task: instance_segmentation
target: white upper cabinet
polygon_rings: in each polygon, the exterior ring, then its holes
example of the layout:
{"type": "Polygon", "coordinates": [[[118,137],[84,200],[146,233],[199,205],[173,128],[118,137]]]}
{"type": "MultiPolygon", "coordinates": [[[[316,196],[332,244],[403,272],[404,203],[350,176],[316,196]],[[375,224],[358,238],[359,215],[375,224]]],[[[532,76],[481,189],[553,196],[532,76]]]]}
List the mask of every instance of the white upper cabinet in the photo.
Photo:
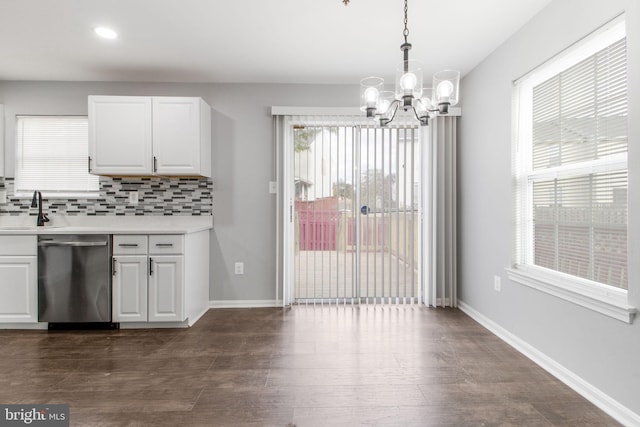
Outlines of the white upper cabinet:
{"type": "Polygon", "coordinates": [[[211,119],[210,108],[201,98],[153,97],[153,146],[155,166],[155,173],[161,175],[194,175],[211,176],[211,119]]]}
{"type": "Polygon", "coordinates": [[[99,175],[170,176],[211,176],[211,119],[210,108],[201,98],[169,97],[89,96],[89,161],[90,173],[99,175]]]}
{"type": "Polygon", "coordinates": [[[147,97],[109,96],[89,96],[89,173],[100,175],[150,175],[152,170],[152,107],[151,98],[147,97]]]}

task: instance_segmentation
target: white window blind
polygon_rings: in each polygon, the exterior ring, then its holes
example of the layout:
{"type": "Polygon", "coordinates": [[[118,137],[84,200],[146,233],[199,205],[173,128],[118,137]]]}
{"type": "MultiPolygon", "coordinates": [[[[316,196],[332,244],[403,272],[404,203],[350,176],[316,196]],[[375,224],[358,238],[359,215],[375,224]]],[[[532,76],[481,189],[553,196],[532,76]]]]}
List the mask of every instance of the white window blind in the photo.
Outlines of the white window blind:
{"type": "Polygon", "coordinates": [[[81,197],[96,194],[99,190],[99,181],[97,176],[90,175],[87,168],[88,148],[88,120],[86,116],[17,116],[16,147],[15,189],[16,195],[29,195],[37,189],[50,197],[61,196],[81,197]]]}
{"type": "MultiPolygon", "coordinates": [[[[520,154],[519,191],[520,263],[541,267],[623,289],[628,289],[627,264],[627,105],[626,40],[623,32],[612,41],[610,30],[608,43],[577,62],[550,76],[546,73],[544,81],[522,81],[520,90],[524,95],[520,97],[520,126],[518,138],[520,154]]],[[[551,61],[546,67],[554,67],[551,61]]]]}

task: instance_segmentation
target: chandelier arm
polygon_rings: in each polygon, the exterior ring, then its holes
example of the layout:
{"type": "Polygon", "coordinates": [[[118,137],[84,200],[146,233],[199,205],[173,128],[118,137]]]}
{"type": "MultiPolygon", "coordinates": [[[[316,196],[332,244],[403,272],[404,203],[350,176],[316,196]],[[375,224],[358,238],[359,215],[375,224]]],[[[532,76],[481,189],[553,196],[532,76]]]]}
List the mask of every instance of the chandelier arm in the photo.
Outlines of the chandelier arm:
{"type": "Polygon", "coordinates": [[[421,120],[414,106],[411,106],[411,108],[413,112],[416,119],[421,120]]]}
{"type": "Polygon", "coordinates": [[[380,117],[379,121],[381,126],[386,126],[386,125],[394,120],[397,113],[399,107],[400,101],[396,100],[394,100],[391,104],[389,108],[394,108],[393,113],[390,119],[386,119],[385,117],[380,117]]]}
{"type": "Polygon", "coordinates": [[[428,112],[424,117],[419,117],[417,111],[414,106],[411,106],[412,109],[415,117],[420,123],[422,125],[428,125],[429,116],[428,112]]]}

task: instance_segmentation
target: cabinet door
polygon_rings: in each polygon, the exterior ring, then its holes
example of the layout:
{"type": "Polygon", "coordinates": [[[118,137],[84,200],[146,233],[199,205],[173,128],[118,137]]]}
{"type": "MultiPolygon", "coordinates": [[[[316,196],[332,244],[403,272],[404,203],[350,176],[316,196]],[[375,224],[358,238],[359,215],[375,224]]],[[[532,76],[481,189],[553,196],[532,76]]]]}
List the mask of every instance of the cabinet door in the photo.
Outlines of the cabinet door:
{"type": "Polygon", "coordinates": [[[130,256],[114,256],[114,268],[112,290],[112,316],[113,322],[146,322],[148,310],[147,296],[148,292],[147,279],[147,255],[142,255],[130,256]]]}
{"type": "Polygon", "coordinates": [[[200,98],[164,97],[153,97],[153,132],[154,172],[159,175],[189,176],[200,175],[201,140],[200,129],[200,98]]]}
{"type": "Polygon", "coordinates": [[[37,257],[33,256],[12,257],[3,255],[0,259],[0,322],[11,323],[34,323],[38,321],[37,298],[37,257]]]}
{"type": "Polygon", "coordinates": [[[184,261],[183,256],[163,256],[150,256],[149,293],[149,321],[184,321],[184,280],[183,265],[184,261]]]}
{"type": "Polygon", "coordinates": [[[89,96],[89,168],[90,173],[100,175],[152,175],[152,106],[150,97],[106,96],[89,96]]]}

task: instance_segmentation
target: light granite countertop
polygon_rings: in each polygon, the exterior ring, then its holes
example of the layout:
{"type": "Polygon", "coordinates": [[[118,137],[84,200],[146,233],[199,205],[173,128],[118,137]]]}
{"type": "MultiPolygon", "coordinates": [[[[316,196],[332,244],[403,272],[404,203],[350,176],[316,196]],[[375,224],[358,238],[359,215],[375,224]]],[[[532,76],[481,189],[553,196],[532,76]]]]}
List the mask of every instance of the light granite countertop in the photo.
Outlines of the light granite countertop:
{"type": "Polygon", "coordinates": [[[41,227],[36,227],[36,216],[13,217],[9,216],[0,216],[0,235],[49,234],[185,234],[208,230],[213,228],[213,216],[78,216],[48,215],[50,221],[41,227]]]}

